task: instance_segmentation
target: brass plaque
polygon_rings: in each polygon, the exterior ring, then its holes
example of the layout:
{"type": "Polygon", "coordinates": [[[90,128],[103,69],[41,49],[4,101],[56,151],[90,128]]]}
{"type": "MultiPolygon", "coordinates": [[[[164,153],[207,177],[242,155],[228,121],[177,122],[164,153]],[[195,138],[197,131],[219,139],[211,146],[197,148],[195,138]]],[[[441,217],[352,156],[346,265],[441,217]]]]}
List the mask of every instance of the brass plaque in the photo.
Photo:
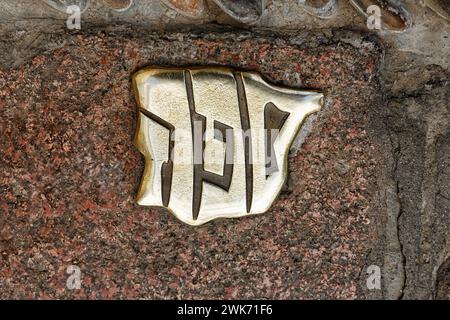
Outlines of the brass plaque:
{"type": "Polygon", "coordinates": [[[278,195],[287,177],[287,159],[289,148],[300,128],[305,117],[321,109],[323,96],[320,92],[287,89],[270,85],[255,73],[237,71],[225,68],[194,68],[182,69],[160,68],[148,68],[136,73],[133,78],[139,113],[135,144],[145,158],[145,170],[136,200],[139,205],[167,207],[179,220],[191,225],[200,225],[216,218],[233,218],[266,212],[278,195]]]}

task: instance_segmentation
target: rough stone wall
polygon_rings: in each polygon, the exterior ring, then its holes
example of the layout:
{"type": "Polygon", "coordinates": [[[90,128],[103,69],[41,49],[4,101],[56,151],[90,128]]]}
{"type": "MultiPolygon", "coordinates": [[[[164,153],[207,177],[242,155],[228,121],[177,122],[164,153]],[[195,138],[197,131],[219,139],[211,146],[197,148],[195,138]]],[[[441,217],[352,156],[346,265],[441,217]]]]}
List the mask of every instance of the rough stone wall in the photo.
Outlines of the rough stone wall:
{"type": "Polygon", "coordinates": [[[449,84],[449,22],[446,1],[353,1],[357,5],[378,4],[383,10],[384,30],[368,30],[366,17],[347,1],[249,1],[234,7],[225,1],[192,1],[193,6],[183,6],[175,1],[135,1],[126,11],[127,1],[91,1],[82,16],[82,30],[68,31],[66,25],[67,13],[60,8],[80,1],[54,1],[51,7],[45,1],[5,0],[0,5],[0,183],[0,290],[2,298],[206,298],[331,298],[448,299],[449,295],[449,84]],[[224,65],[257,71],[276,84],[325,90],[327,108],[309,121],[291,152],[288,184],[270,212],[254,218],[218,221],[197,229],[182,225],[165,211],[138,207],[132,203],[143,167],[141,157],[131,144],[137,114],[130,81],[132,73],[149,64],[178,65],[224,65]],[[83,290],[71,291],[65,287],[66,267],[74,263],[83,271],[83,290]],[[382,290],[367,290],[367,267],[371,265],[382,267],[382,290]]]}

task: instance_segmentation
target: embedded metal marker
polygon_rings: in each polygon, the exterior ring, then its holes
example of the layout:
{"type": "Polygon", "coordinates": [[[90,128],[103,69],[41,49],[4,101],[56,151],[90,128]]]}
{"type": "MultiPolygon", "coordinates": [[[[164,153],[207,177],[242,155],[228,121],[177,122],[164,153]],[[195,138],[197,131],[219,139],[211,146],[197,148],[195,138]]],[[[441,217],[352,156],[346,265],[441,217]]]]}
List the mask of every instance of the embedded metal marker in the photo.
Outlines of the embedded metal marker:
{"type": "Polygon", "coordinates": [[[269,85],[257,73],[236,71],[228,68],[192,68],[182,69],[160,68],[147,68],[135,74],[133,78],[139,113],[135,141],[136,146],[145,158],[145,168],[136,201],[139,205],[165,207],[183,222],[192,225],[200,225],[216,218],[231,218],[266,212],[278,195],[287,177],[287,157],[289,148],[306,116],[321,109],[323,96],[320,92],[288,89],[269,85]]]}

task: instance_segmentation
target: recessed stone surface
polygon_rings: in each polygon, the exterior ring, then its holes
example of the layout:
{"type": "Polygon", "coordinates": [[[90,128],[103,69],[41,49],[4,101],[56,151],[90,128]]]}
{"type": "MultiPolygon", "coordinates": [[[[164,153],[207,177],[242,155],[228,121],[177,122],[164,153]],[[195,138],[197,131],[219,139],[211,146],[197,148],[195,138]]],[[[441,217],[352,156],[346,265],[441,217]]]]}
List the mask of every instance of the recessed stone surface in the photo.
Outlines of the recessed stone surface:
{"type": "Polygon", "coordinates": [[[343,298],[372,297],[381,293],[369,293],[366,287],[365,269],[378,258],[373,250],[381,242],[383,218],[375,214],[379,198],[377,187],[381,143],[375,132],[381,128],[377,115],[383,108],[378,73],[383,53],[377,41],[354,33],[335,33],[333,37],[318,33],[280,35],[219,33],[187,34],[175,33],[160,35],[149,32],[138,35],[127,30],[109,34],[94,32],[57,36],[62,47],[36,56],[18,67],[0,69],[0,121],[1,135],[0,190],[0,297],[5,298],[343,298]],[[325,92],[325,107],[311,124],[300,150],[292,152],[289,163],[289,182],[268,214],[234,220],[218,220],[196,228],[181,223],[166,211],[139,207],[134,201],[143,167],[143,159],[132,143],[137,113],[131,82],[131,74],[148,65],[176,66],[197,65],[219,65],[259,72],[270,82],[297,88],[317,89],[325,92]],[[79,266],[82,273],[82,289],[73,291],[66,289],[66,269],[70,264],[79,266]]]}

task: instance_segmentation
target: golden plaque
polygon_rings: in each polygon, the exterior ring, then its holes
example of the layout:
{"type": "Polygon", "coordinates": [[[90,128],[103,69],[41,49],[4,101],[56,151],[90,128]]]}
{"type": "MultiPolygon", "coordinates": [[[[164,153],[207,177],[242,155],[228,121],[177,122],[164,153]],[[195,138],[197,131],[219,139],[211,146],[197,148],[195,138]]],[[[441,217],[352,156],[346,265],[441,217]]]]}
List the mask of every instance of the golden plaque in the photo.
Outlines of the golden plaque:
{"type": "Polygon", "coordinates": [[[139,111],[137,131],[135,137],[135,145],[145,157],[145,168],[136,201],[140,205],[166,207],[180,220],[191,225],[200,225],[217,218],[233,218],[266,212],[277,197],[287,177],[287,159],[290,146],[307,116],[320,110],[324,98],[321,92],[288,89],[270,85],[256,73],[235,71],[227,68],[189,68],[183,69],[161,68],[148,68],[136,73],[133,78],[135,93],[139,111]]]}

